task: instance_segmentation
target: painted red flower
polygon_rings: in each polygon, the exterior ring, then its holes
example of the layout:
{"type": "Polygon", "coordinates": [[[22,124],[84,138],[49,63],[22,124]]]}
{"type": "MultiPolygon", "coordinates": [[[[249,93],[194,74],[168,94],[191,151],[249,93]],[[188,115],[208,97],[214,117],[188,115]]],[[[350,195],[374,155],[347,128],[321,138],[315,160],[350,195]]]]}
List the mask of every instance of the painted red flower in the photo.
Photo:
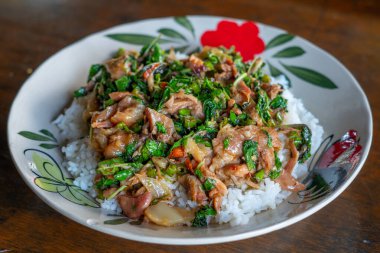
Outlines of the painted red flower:
{"type": "Polygon", "coordinates": [[[218,23],[216,31],[207,31],[201,35],[201,44],[204,46],[211,46],[215,47],[220,46],[224,46],[228,48],[235,45],[236,51],[240,52],[242,56],[244,61],[247,61],[253,59],[255,55],[259,54],[264,51],[265,45],[262,39],[258,36],[259,30],[255,23],[251,21],[247,21],[243,23],[239,26],[236,22],[225,20],[223,20],[218,23]]]}

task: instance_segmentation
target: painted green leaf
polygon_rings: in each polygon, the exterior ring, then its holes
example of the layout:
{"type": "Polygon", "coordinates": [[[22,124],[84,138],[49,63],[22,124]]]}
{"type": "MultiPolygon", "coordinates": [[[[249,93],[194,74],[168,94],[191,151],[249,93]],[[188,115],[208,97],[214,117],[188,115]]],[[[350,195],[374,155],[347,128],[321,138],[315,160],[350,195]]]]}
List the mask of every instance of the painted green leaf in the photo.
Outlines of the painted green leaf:
{"type": "Polygon", "coordinates": [[[38,153],[34,152],[32,155],[32,159],[37,169],[42,177],[62,182],[64,179],[63,175],[60,168],[58,166],[52,159],[48,159],[39,155],[38,153]]]}
{"type": "Polygon", "coordinates": [[[272,64],[268,62],[268,65],[271,76],[275,77],[279,77],[277,76],[283,75],[288,82],[288,86],[286,87],[290,88],[291,86],[291,82],[289,78],[282,72],[277,68],[272,65],[272,64]]]}
{"type": "Polygon", "coordinates": [[[273,57],[278,58],[288,58],[300,56],[304,54],[306,52],[303,49],[297,46],[293,46],[295,47],[289,47],[282,50],[273,55],[273,57]]]}
{"type": "Polygon", "coordinates": [[[71,186],[65,188],[65,189],[58,192],[61,196],[70,201],[74,203],[86,206],[97,207],[101,206],[99,204],[99,203],[89,196],[88,195],[86,192],[77,187],[69,187],[71,186]]]}
{"type": "MultiPolygon", "coordinates": [[[[154,40],[157,38],[153,36],[140,34],[125,33],[123,34],[111,34],[105,35],[108,37],[115,40],[128,43],[131,44],[140,45],[144,45],[149,44],[154,40]]],[[[162,44],[167,43],[173,42],[174,41],[159,38],[158,41],[158,43],[162,44]]]]}
{"type": "Polygon", "coordinates": [[[52,149],[58,147],[58,145],[56,144],[51,144],[43,143],[38,146],[45,148],[46,149],[52,149]]]}
{"type": "Polygon", "coordinates": [[[174,18],[175,22],[182,26],[191,32],[194,38],[195,38],[195,33],[194,28],[191,23],[188,19],[187,17],[183,16],[181,17],[176,17],[174,18]]]}
{"type": "Polygon", "coordinates": [[[57,142],[57,139],[55,137],[49,130],[45,129],[40,129],[42,130],[38,131],[45,135],[49,137],[51,137],[52,140],[56,142],[57,142]]]}
{"type": "Polygon", "coordinates": [[[321,88],[334,89],[338,88],[336,84],[327,77],[324,75],[316,71],[307,68],[295,66],[286,65],[282,63],[280,64],[287,70],[299,78],[305,81],[315,85],[321,87],[321,88]]]}
{"type": "Polygon", "coordinates": [[[36,177],[38,178],[35,178],[34,182],[37,186],[46,191],[53,192],[57,192],[57,186],[61,185],[60,184],[50,179],[45,178],[41,177],[36,177]]]}
{"type": "Polygon", "coordinates": [[[52,139],[46,136],[35,133],[28,131],[22,131],[17,134],[19,134],[24,137],[32,140],[41,141],[52,141],[52,139]]]}
{"type": "Polygon", "coordinates": [[[178,39],[185,41],[187,41],[185,37],[180,33],[170,28],[162,28],[158,30],[158,32],[166,36],[171,38],[178,39]]]}
{"type": "Polygon", "coordinates": [[[67,185],[72,186],[74,186],[73,181],[73,179],[71,178],[65,178],[64,181],[67,185]]]}
{"type": "Polygon", "coordinates": [[[89,194],[85,191],[76,186],[69,187],[69,188],[72,194],[77,199],[81,201],[83,205],[94,207],[98,207],[100,206],[98,202],[95,199],[88,195],[89,194]]]}
{"type": "Polygon", "coordinates": [[[268,42],[266,46],[266,50],[267,50],[274,47],[281,45],[293,39],[294,37],[295,36],[287,33],[285,33],[277,36],[268,42]]]}
{"type": "Polygon", "coordinates": [[[126,223],[130,220],[129,219],[124,217],[125,218],[121,218],[109,220],[104,221],[104,224],[109,225],[117,225],[126,223]]]}

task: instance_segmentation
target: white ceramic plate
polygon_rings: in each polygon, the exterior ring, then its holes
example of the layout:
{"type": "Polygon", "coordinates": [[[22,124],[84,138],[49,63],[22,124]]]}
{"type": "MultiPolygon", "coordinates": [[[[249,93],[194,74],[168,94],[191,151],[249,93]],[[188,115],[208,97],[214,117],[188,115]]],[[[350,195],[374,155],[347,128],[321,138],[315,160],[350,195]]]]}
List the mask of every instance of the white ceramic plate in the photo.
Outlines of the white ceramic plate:
{"type": "MultiPolygon", "coordinates": [[[[151,19],[117,26],[87,37],[63,49],[44,62],[23,85],[14,101],[8,121],[8,141],[13,158],[21,175],[30,188],[49,205],[62,214],[90,228],[127,239],[160,244],[206,244],[233,241],[261,235],[290,225],[307,217],[334,200],[355,178],[363,165],[369,151],[372,137],[372,118],[368,101],[359,84],[348,70],[332,56],[304,39],[289,34],[285,31],[262,24],[228,18],[204,16],[189,16],[187,17],[151,19]],[[85,84],[88,70],[91,64],[102,62],[107,59],[119,48],[140,49],[143,44],[158,36],[159,32],[163,34],[161,38],[162,48],[174,47],[189,52],[203,45],[224,45],[228,47],[233,43],[247,61],[255,54],[263,56],[267,64],[267,69],[274,77],[283,74],[291,81],[291,91],[297,97],[302,98],[305,105],[319,119],[325,130],[325,140],[319,152],[329,153],[332,149],[349,145],[347,149],[342,151],[339,162],[315,166],[315,162],[310,166],[311,174],[317,175],[324,180],[326,188],[320,189],[319,194],[312,194],[303,198],[296,194],[292,195],[274,210],[266,211],[254,216],[247,225],[232,227],[228,225],[214,225],[208,228],[177,227],[169,228],[146,224],[136,225],[132,223],[107,224],[103,221],[117,219],[103,214],[98,203],[74,185],[68,174],[61,165],[62,157],[54,136],[58,136],[58,131],[51,122],[70,101],[73,90],[85,84]],[[360,142],[352,130],[344,139],[337,140],[350,129],[356,130],[360,138],[360,142]]],[[[317,154],[314,161],[321,155],[317,154]]]]}

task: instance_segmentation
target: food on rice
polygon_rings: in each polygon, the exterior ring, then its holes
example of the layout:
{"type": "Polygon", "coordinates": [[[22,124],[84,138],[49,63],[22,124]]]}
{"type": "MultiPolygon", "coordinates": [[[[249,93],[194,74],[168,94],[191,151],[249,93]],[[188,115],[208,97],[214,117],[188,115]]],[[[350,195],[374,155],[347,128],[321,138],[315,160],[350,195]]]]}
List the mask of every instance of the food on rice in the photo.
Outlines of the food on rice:
{"type": "Polygon", "coordinates": [[[93,65],[90,69],[87,86],[79,88],[74,94],[75,98],[72,104],[55,122],[67,144],[62,148],[65,158],[64,165],[75,178],[74,183],[98,199],[104,208],[123,214],[132,219],[142,219],[162,226],[191,225],[196,227],[207,226],[210,222],[238,224],[246,224],[254,214],[276,206],[293,191],[303,190],[305,186],[296,178],[307,170],[305,163],[321,140],[323,129],[318,124],[318,120],[288,91],[283,89],[284,80],[276,80],[263,73],[264,62],[259,58],[251,62],[243,63],[240,54],[233,49],[204,47],[201,51],[179,60],[173,50],[165,52],[153,41],[142,48],[140,52],[119,50],[115,57],[103,64],[93,65]]]}

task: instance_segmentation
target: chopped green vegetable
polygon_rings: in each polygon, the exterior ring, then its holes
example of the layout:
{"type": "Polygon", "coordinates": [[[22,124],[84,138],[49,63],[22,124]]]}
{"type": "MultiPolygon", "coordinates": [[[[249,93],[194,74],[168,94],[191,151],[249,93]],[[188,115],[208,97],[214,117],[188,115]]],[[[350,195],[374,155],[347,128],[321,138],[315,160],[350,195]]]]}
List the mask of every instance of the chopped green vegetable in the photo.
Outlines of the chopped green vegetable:
{"type": "Polygon", "coordinates": [[[148,177],[155,178],[157,176],[157,172],[155,168],[148,168],[146,174],[148,177]]]}
{"type": "Polygon", "coordinates": [[[199,135],[198,135],[193,138],[197,144],[202,144],[206,146],[207,147],[212,147],[212,145],[211,141],[207,138],[203,137],[199,135]]]}
{"type": "Polygon", "coordinates": [[[281,95],[277,95],[270,103],[270,107],[273,109],[283,108],[286,109],[287,107],[287,99],[284,99],[281,95]]]}
{"type": "Polygon", "coordinates": [[[84,87],[80,87],[80,88],[74,91],[74,97],[79,98],[77,97],[82,97],[87,95],[87,89],[84,87]]]}
{"type": "Polygon", "coordinates": [[[139,162],[144,163],[148,161],[152,157],[156,157],[165,156],[167,148],[167,144],[157,141],[151,139],[147,139],[144,144],[141,150],[141,154],[135,160],[139,162]]]}
{"type": "Polygon", "coordinates": [[[98,74],[99,71],[103,70],[104,66],[100,64],[95,64],[91,66],[89,72],[88,76],[87,81],[89,81],[97,74],[98,74]]]}
{"type": "Polygon", "coordinates": [[[198,120],[191,116],[185,116],[183,122],[183,126],[187,129],[191,129],[195,127],[196,127],[198,120]]]}
{"type": "Polygon", "coordinates": [[[164,125],[162,125],[164,124],[160,122],[156,122],[157,131],[160,133],[166,134],[167,132],[167,131],[164,125]]]}
{"type": "Polygon", "coordinates": [[[263,121],[265,125],[270,126],[274,125],[273,124],[269,110],[270,110],[269,106],[270,102],[269,98],[265,91],[260,89],[258,93],[257,92],[258,98],[258,100],[256,106],[256,110],[263,121]]]}
{"type": "Polygon", "coordinates": [[[263,130],[267,137],[267,145],[269,148],[273,147],[272,140],[272,138],[268,131],[264,130],[263,130]]]}
{"type": "Polygon", "coordinates": [[[115,81],[116,86],[118,91],[126,91],[130,89],[131,87],[131,79],[129,77],[125,76],[122,77],[115,81]]]}
{"type": "Polygon", "coordinates": [[[202,167],[204,163],[203,161],[199,163],[194,171],[194,174],[201,180],[203,180],[204,177],[202,171],[199,169],[202,167]]]}
{"type": "Polygon", "coordinates": [[[182,108],[184,109],[180,109],[178,112],[180,116],[187,116],[191,114],[191,110],[187,108],[182,108]]]}
{"type": "Polygon", "coordinates": [[[224,149],[227,149],[229,146],[230,141],[229,137],[226,137],[223,141],[223,145],[224,149]]]}
{"type": "Polygon", "coordinates": [[[217,106],[214,101],[210,100],[212,99],[206,99],[203,104],[203,108],[206,120],[207,121],[211,120],[211,119],[216,117],[217,116],[216,113],[218,107],[217,106]]]}
{"type": "Polygon", "coordinates": [[[97,189],[103,190],[107,188],[108,188],[113,185],[117,185],[119,182],[119,181],[112,178],[110,178],[102,177],[95,185],[97,189]]]}
{"type": "Polygon", "coordinates": [[[269,174],[269,177],[273,180],[277,178],[281,175],[282,169],[282,163],[278,156],[277,152],[274,152],[275,158],[275,169],[272,169],[269,174]]]}
{"type": "Polygon", "coordinates": [[[207,178],[203,184],[203,186],[205,190],[205,191],[209,191],[213,189],[214,187],[215,189],[215,186],[216,180],[215,180],[211,178],[207,178]]]}
{"type": "Polygon", "coordinates": [[[176,173],[177,175],[178,170],[177,166],[174,164],[170,164],[164,171],[165,174],[171,177],[175,175],[176,173]]]}
{"type": "Polygon", "coordinates": [[[214,216],[216,215],[216,211],[210,206],[203,206],[201,209],[196,212],[194,220],[192,222],[192,226],[195,227],[203,227],[207,226],[207,217],[210,216],[214,216]]]}
{"type": "Polygon", "coordinates": [[[258,157],[258,143],[255,141],[250,140],[246,140],[243,144],[243,152],[245,161],[249,170],[254,170],[256,167],[256,161],[258,157]]]}
{"type": "Polygon", "coordinates": [[[229,117],[230,121],[230,123],[234,126],[238,125],[238,120],[236,115],[231,109],[229,117]]]}
{"type": "Polygon", "coordinates": [[[310,130],[306,125],[305,127],[303,127],[301,131],[302,141],[302,149],[304,149],[300,153],[299,161],[302,163],[304,163],[311,155],[311,140],[312,134],[310,130]]]}
{"type": "Polygon", "coordinates": [[[264,179],[265,173],[263,169],[261,170],[260,170],[257,172],[256,172],[254,176],[258,183],[259,182],[260,182],[264,179]]]}
{"type": "Polygon", "coordinates": [[[123,185],[120,187],[113,193],[107,198],[108,200],[112,199],[117,196],[117,195],[127,187],[126,185],[123,185]]]}
{"type": "Polygon", "coordinates": [[[169,99],[170,95],[171,91],[170,93],[170,89],[168,86],[163,92],[161,99],[157,107],[158,112],[160,110],[161,110],[165,102],[169,99]]]}
{"type": "Polygon", "coordinates": [[[134,174],[134,171],[130,169],[125,169],[127,170],[122,170],[118,172],[114,175],[114,179],[119,180],[117,181],[122,181],[130,177],[134,174]]]}

